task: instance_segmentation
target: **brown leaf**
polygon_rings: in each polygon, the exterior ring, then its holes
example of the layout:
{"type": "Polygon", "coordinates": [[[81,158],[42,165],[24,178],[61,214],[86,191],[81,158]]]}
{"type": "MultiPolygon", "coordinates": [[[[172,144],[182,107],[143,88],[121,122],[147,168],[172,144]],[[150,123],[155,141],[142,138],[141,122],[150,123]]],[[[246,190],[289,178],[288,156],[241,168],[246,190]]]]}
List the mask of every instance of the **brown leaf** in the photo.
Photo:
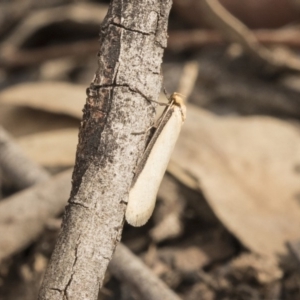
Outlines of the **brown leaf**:
{"type": "Polygon", "coordinates": [[[170,176],[165,175],[161,183],[158,193],[157,197],[161,200],[159,205],[156,205],[156,209],[154,213],[154,227],[150,231],[150,235],[152,239],[155,243],[158,243],[168,239],[173,239],[178,237],[182,234],[183,230],[182,218],[181,217],[184,210],[185,204],[185,200],[182,196],[182,192],[177,182],[170,176]]]}
{"type": "Polygon", "coordinates": [[[43,111],[32,109],[26,107],[11,105],[0,103],[0,124],[15,137],[18,137],[39,132],[73,127],[78,128],[80,122],[72,117],[63,116],[59,115],[50,113],[43,111]]]}
{"type": "Polygon", "coordinates": [[[236,258],[229,264],[230,266],[228,269],[230,273],[231,277],[245,281],[255,280],[261,284],[268,284],[277,280],[281,279],[283,275],[283,271],[276,265],[275,266],[274,261],[269,259],[258,257],[250,253],[244,253],[244,254],[236,258]]]}
{"type": "Polygon", "coordinates": [[[43,110],[50,112],[64,114],[81,119],[82,115],[82,111],[85,101],[85,86],[76,85],[67,83],[57,82],[41,82],[37,83],[28,83],[16,85],[6,89],[0,93],[0,102],[6,104],[30,107],[31,108],[43,110]]]}
{"type": "Polygon", "coordinates": [[[285,243],[289,240],[299,238],[300,218],[299,188],[300,178],[300,137],[299,132],[292,124],[267,117],[218,117],[189,105],[187,120],[183,127],[182,134],[173,154],[172,163],[177,164],[184,174],[188,174],[198,181],[208,202],[221,222],[247,247],[253,251],[265,255],[274,256],[278,254],[287,254],[285,243]]]}

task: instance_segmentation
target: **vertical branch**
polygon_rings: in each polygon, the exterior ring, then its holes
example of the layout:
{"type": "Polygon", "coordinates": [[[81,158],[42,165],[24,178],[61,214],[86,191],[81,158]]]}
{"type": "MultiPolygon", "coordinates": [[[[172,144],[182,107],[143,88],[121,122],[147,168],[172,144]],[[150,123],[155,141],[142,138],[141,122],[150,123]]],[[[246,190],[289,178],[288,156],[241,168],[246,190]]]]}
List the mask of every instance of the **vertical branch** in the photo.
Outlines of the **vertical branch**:
{"type": "Polygon", "coordinates": [[[146,131],[153,121],[156,112],[148,99],[157,100],[161,86],[161,77],[160,72],[163,52],[166,45],[168,13],[171,7],[171,0],[113,0],[100,32],[100,50],[98,54],[98,68],[91,84],[87,91],[87,100],[81,125],[73,178],[73,184],[68,206],[66,208],[61,232],[44,278],[38,299],[97,299],[98,290],[102,284],[106,269],[121,235],[128,193],[136,164],[144,149],[147,136],[143,134],[139,135],[133,133],[146,131]]]}

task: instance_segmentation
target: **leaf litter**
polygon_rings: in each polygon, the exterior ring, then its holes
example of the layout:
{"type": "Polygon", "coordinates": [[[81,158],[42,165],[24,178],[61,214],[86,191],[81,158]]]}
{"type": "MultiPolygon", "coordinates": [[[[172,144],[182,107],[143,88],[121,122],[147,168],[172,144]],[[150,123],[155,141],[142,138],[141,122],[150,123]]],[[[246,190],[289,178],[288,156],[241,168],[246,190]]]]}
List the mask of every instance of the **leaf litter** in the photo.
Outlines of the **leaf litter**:
{"type": "MultiPolygon", "coordinates": [[[[125,228],[124,241],[137,252],[142,253],[145,260],[155,273],[162,278],[185,299],[260,299],[260,294],[265,299],[278,299],[282,289],[297,291],[298,272],[294,272],[295,265],[285,270],[286,280],[281,282],[283,275],[283,269],[279,267],[283,257],[288,256],[287,242],[300,239],[299,229],[299,204],[300,144],[298,124],[269,117],[220,117],[191,105],[188,108],[188,117],[168,169],[169,173],[163,181],[158,197],[158,205],[151,223],[136,233],[130,228],[125,228]]],[[[85,97],[84,92],[86,87],[62,82],[40,82],[14,85],[0,93],[0,122],[7,124],[10,130],[19,136],[18,141],[30,157],[46,167],[63,168],[74,164],[75,148],[77,143],[78,121],[81,117],[85,97]],[[49,116],[49,121],[45,122],[34,117],[35,112],[49,116]],[[4,106],[9,113],[4,114],[4,106]],[[28,119],[33,119],[29,127],[28,119]],[[13,122],[19,125],[13,127],[13,122]],[[57,123],[56,127],[50,123],[57,123]],[[13,116],[9,122],[9,116],[13,116]]],[[[38,241],[31,249],[33,260],[40,255],[49,256],[56,232],[47,236],[48,232],[42,239],[42,243],[47,245],[47,250],[41,250],[38,241]]],[[[29,264],[21,265],[20,272],[28,279],[27,286],[34,283],[26,274],[29,264]]]]}
{"type": "MultiPolygon", "coordinates": [[[[185,175],[193,183],[192,188],[202,192],[207,202],[219,221],[249,250],[278,262],[279,255],[287,255],[286,242],[299,238],[300,214],[299,199],[300,137],[298,128],[290,123],[269,117],[219,117],[189,104],[188,117],[170,163],[169,172],[180,180],[185,175]]],[[[1,102],[18,107],[24,106],[57,114],[62,114],[80,118],[83,105],[82,87],[70,84],[46,82],[46,83],[23,84],[9,88],[0,94],[1,102]],[[59,101],[58,95],[70,101],[59,101]]],[[[77,140],[77,128],[72,128],[38,133],[22,136],[18,141],[29,156],[39,163],[47,167],[64,167],[73,165],[77,140]]],[[[184,207],[181,203],[177,209],[161,213],[167,217],[152,230],[152,237],[156,242],[184,234],[180,220],[184,207]],[[169,224],[173,224],[172,230],[168,230],[169,224]]],[[[160,192],[163,199],[168,198],[160,192]]]]}

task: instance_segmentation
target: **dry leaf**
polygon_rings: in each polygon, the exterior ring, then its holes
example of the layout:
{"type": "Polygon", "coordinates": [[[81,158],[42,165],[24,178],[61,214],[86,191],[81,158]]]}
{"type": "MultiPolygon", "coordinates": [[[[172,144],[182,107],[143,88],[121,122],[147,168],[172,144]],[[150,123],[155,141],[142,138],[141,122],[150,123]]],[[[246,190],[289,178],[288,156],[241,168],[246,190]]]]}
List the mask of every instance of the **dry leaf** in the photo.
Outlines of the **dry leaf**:
{"type": "Polygon", "coordinates": [[[277,280],[280,280],[283,276],[283,272],[278,266],[274,264],[274,261],[269,259],[258,257],[250,253],[245,253],[240,256],[232,260],[229,265],[230,267],[226,269],[231,273],[231,277],[245,281],[255,280],[261,284],[269,284],[277,280]]]}
{"type": "Polygon", "coordinates": [[[152,255],[152,261],[154,262],[159,260],[168,265],[173,269],[180,273],[183,277],[188,278],[194,273],[194,276],[200,270],[205,267],[210,266],[217,262],[223,261],[233,256],[236,252],[236,248],[233,242],[232,236],[222,228],[213,228],[215,229],[209,228],[198,228],[193,232],[189,232],[180,242],[180,244],[175,244],[159,247],[152,255]]]}
{"type": "Polygon", "coordinates": [[[169,176],[164,176],[159,189],[157,197],[161,200],[159,204],[156,207],[153,220],[155,225],[150,231],[150,235],[152,239],[155,243],[158,243],[168,239],[173,239],[178,237],[182,234],[183,228],[182,219],[181,217],[184,210],[185,204],[185,200],[182,196],[182,192],[178,184],[174,179],[169,176]]]}
{"type": "Polygon", "coordinates": [[[73,166],[75,161],[75,156],[76,148],[78,141],[78,129],[63,129],[59,130],[50,131],[45,133],[39,133],[31,135],[28,135],[17,140],[24,151],[28,156],[36,162],[46,167],[66,167],[73,166]]]}
{"type": "Polygon", "coordinates": [[[158,255],[162,261],[173,266],[176,270],[183,274],[191,273],[199,271],[200,269],[213,263],[222,260],[226,259],[231,256],[234,252],[234,248],[229,244],[225,241],[220,241],[212,240],[211,243],[208,243],[201,246],[197,245],[196,246],[180,247],[163,247],[158,250],[158,255]],[[211,252],[209,253],[209,249],[211,252]]]}
{"type": "Polygon", "coordinates": [[[16,106],[12,105],[8,105],[0,103],[0,124],[15,137],[18,137],[39,132],[73,127],[78,128],[79,124],[79,121],[71,117],[63,117],[60,115],[50,113],[32,109],[25,107],[16,106]]]}
{"type": "Polygon", "coordinates": [[[182,134],[173,154],[172,164],[177,164],[184,174],[188,174],[198,181],[208,202],[221,222],[247,247],[258,253],[275,257],[278,254],[287,254],[286,241],[300,238],[300,204],[299,200],[300,190],[300,134],[296,127],[286,122],[267,117],[219,117],[189,105],[187,120],[183,127],[182,134]]]}
{"type": "Polygon", "coordinates": [[[37,83],[29,83],[16,85],[6,89],[0,93],[0,102],[6,104],[22,106],[43,110],[50,112],[64,114],[81,119],[82,115],[82,110],[84,106],[86,97],[85,94],[86,87],[84,86],[58,82],[41,82],[37,83]]]}

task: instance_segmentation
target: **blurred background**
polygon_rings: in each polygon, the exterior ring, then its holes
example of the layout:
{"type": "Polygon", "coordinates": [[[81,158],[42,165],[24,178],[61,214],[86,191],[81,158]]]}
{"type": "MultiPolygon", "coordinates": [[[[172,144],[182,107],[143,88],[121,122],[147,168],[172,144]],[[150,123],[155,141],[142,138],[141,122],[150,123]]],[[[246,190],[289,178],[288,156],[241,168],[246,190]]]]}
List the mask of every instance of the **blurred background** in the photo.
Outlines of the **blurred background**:
{"type": "MultiPolygon", "coordinates": [[[[151,221],[141,228],[125,227],[122,240],[136,254],[171,288],[185,300],[241,299],[300,300],[300,47],[300,0],[174,0],[169,22],[169,38],[163,65],[163,84],[169,94],[175,91],[185,94],[188,108],[186,121],[158,195],[158,203],[151,221]]],[[[54,175],[73,167],[78,136],[78,129],[86,96],[85,91],[92,79],[97,66],[97,58],[99,27],[106,14],[109,1],[27,0],[0,0],[0,125],[26,156],[42,168],[48,174],[54,175]]],[[[0,256],[0,300],[35,299],[41,279],[51,253],[60,226],[62,210],[60,213],[47,219],[41,227],[23,243],[19,250],[0,256]]],[[[99,299],[139,299],[126,283],[118,280],[108,272],[105,286],[100,290],[99,299]]],[[[0,216],[5,219],[6,213],[22,215],[22,210],[6,211],[4,204],[19,193],[21,188],[16,180],[6,175],[0,162],[1,177],[0,216]]],[[[0,218],[0,232],[5,232],[6,224],[0,218]]]]}

